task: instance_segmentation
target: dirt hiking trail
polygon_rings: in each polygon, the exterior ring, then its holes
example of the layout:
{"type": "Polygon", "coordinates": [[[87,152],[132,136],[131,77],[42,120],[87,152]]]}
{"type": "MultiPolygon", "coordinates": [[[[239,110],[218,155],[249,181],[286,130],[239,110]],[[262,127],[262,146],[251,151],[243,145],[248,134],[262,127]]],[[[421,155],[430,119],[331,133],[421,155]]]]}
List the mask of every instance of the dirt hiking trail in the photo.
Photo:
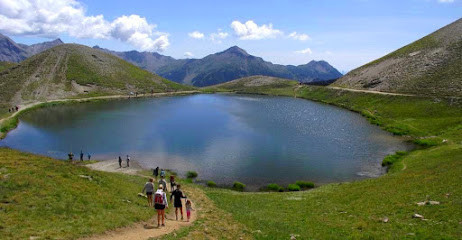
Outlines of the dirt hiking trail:
{"type": "MultiPolygon", "coordinates": [[[[105,233],[81,239],[86,240],[142,240],[159,237],[173,232],[183,227],[189,226],[196,220],[197,212],[192,210],[190,222],[186,222],[186,213],[184,199],[183,204],[184,220],[181,220],[180,212],[178,221],[175,220],[175,208],[173,207],[173,203],[169,202],[169,212],[166,211],[165,227],[157,228],[157,214],[154,209],[151,210],[153,215],[151,219],[144,222],[133,223],[133,225],[105,232],[105,233]]],[[[108,160],[86,165],[88,167],[95,170],[110,172],[114,172],[140,176],[148,178],[151,176],[146,176],[138,173],[144,169],[134,161],[130,161],[130,167],[126,167],[126,163],[124,160],[120,169],[118,160],[114,158],[114,160],[108,160]]],[[[193,209],[197,210],[192,197],[193,209]]],[[[170,184],[167,184],[168,191],[170,192],[170,184]]],[[[188,188],[182,191],[189,193],[188,188]]]]}

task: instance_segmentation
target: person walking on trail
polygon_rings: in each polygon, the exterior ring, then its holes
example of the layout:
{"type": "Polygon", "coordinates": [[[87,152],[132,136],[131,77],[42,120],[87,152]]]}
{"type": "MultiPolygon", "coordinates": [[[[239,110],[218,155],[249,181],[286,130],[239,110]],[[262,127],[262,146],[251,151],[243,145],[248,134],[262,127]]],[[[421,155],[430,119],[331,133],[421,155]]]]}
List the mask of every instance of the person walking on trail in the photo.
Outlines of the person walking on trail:
{"type": "Polygon", "coordinates": [[[168,204],[166,194],[163,190],[163,186],[161,185],[159,185],[157,191],[155,192],[154,199],[154,207],[157,211],[158,216],[158,227],[160,227],[160,223],[162,219],[162,226],[165,226],[165,208],[168,208],[168,204]]]}
{"type": "Polygon", "coordinates": [[[73,161],[73,159],[74,155],[71,151],[68,155],[69,160],[72,161],[73,161]]]}
{"type": "Polygon", "coordinates": [[[175,180],[175,176],[174,175],[170,175],[170,177],[169,177],[171,189],[169,190],[172,192],[174,191],[174,187],[176,186],[175,180]]]}
{"type": "Polygon", "coordinates": [[[120,155],[118,159],[119,163],[119,168],[122,168],[122,159],[120,155]]]}
{"type": "Polygon", "coordinates": [[[181,190],[181,185],[177,185],[177,188],[173,191],[171,197],[170,195],[170,200],[171,202],[173,197],[174,199],[174,204],[175,210],[176,220],[178,220],[178,209],[180,209],[181,216],[181,220],[183,220],[183,212],[182,203],[181,199],[186,197],[181,190]]]}
{"type": "Polygon", "coordinates": [[[83,161],[84,155],[82,150],[81,149],[80,156],[80,161],[83,161]]]}
{"type": "Polygon", "coordinates": [[[154,192],[154,185],[153,180],[151,177],[148,182],[147,181],[142,191],[142,193],[146,192],[148,202],[148,206],[151,207],[153,207],[153,196],[152,196],[154,192]]]}
{"type": "Polygon", "coordinates": [[[187,198],[186,202],[185,206],[186,205],[187,221],[188,222],[190,221],[191,213],[191,211],[195,211],[194,210],[192,207],[192,202],[188,199],[187,198]]]}
{"type": "Polygon", "coordinates": [[[126,159],[127,165],[128,168],[129,166],[130,158],[128,154],[126,159]]]}
{"type": "Polygon", "coordinates": [[[157,181],[159,173],[159,167],[157,166],[153,171],[153,176],[154,176],[156,181],[157,181]]]}
{"type": "Polygon", "coordinates": [[[165,174],[166,175],[164,170],[162,169],[161,168],[160,176],[161,178],[165,178],[165,174]]]}
{"type": "Polygon", "coordinates": [[[160,184],[158,185],[162,185],[164,190],[165,190],[166,193],[167,191],[167,183],[164,178],[161,178],[158,183],[160,184]]]}

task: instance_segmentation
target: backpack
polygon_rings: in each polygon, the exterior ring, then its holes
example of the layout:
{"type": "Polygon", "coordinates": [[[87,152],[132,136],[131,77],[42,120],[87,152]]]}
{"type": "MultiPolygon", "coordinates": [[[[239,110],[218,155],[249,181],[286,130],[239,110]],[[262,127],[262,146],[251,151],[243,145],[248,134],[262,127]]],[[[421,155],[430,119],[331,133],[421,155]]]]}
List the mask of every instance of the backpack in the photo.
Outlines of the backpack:
{"type": "Polygon", "coordinates": [[[163,194],[161,192],[157,192],[155,193],[154,202],[155,204],[159,204],[164,205],[164,203],[163,194]]]}

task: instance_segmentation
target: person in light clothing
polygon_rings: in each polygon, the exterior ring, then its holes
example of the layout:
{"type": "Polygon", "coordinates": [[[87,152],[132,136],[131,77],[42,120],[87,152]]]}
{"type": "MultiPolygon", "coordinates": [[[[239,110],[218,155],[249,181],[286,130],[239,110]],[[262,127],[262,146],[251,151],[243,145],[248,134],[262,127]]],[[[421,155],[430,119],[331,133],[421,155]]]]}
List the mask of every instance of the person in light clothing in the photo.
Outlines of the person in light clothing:
{"type": "Polygon", "coordinates": [[[165,208],[168,208],[168,205],[166,193],[163,190],[163,186],[161,185],[159,185],[157,190],[154,196],[154,207],[157,211],[158,217],[158,227],[160,227],[160,223],[162,219],[162,226],[165,226],[165,208]]]}

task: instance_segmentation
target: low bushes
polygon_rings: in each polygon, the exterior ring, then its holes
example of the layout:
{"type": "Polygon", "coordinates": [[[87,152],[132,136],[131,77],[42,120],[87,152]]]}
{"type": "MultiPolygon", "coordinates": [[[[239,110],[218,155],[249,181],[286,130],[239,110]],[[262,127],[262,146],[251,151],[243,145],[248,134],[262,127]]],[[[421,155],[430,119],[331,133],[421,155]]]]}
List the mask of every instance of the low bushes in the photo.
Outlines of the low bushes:
{"type": "Polygon", "coordinates": [[[313,182],[305,181],[296,181],[296,185],[297,185],[301,188],[307,189],[308,188],[314,188],[314,184],[313,182]]]}
{"type": "Polygon", "coordinates": [[[189,171],[186,173],[186,177],[190,179],[192,179],[197,178],[198,174],[197,172],[193,171],[189,171]]]}
{"type": "Polygon", "coordinates": [[[299,185],[295,184],[289,184],[288,186],[288,190],[291,191],[300,191],[301,189],[299,185]]]}
{"type": "Polygon", "coordinates": [[[399,151],[394,154],[390,155],[388,155],[384,158],[382,162],[382,166],[390,166],[397,162],[408,153],[404,151],[399,151]]]}
{"type": "Polygon", "coordinates": [[[420,146],[426,147],[430,147],[438,145],[441,141],[439,138],[428,138],[424,139],[418,139],[414,140],[414,143],[420,146]]]}
{"type": "Polygon", "coordinates": [[[239,191],[243,191],[245,189],[246,185],[240,182],[236,181],[233,183],[233,187],[231,187],[235,190],[239,191]]]}
{"type": "Polygon", "coordinates": [[[215,182],[213,181],[207,181],[207,183],[206,183],[208,187],[216,187],[217,186],[215,182]]]}
{"type": "Polygon", "coordinates": [[[266,188],[267,190],[272,191],[276,191],[281,192],[285,190],[277,184],[273,183],[272,184],[268,184],[266,188]]]}

